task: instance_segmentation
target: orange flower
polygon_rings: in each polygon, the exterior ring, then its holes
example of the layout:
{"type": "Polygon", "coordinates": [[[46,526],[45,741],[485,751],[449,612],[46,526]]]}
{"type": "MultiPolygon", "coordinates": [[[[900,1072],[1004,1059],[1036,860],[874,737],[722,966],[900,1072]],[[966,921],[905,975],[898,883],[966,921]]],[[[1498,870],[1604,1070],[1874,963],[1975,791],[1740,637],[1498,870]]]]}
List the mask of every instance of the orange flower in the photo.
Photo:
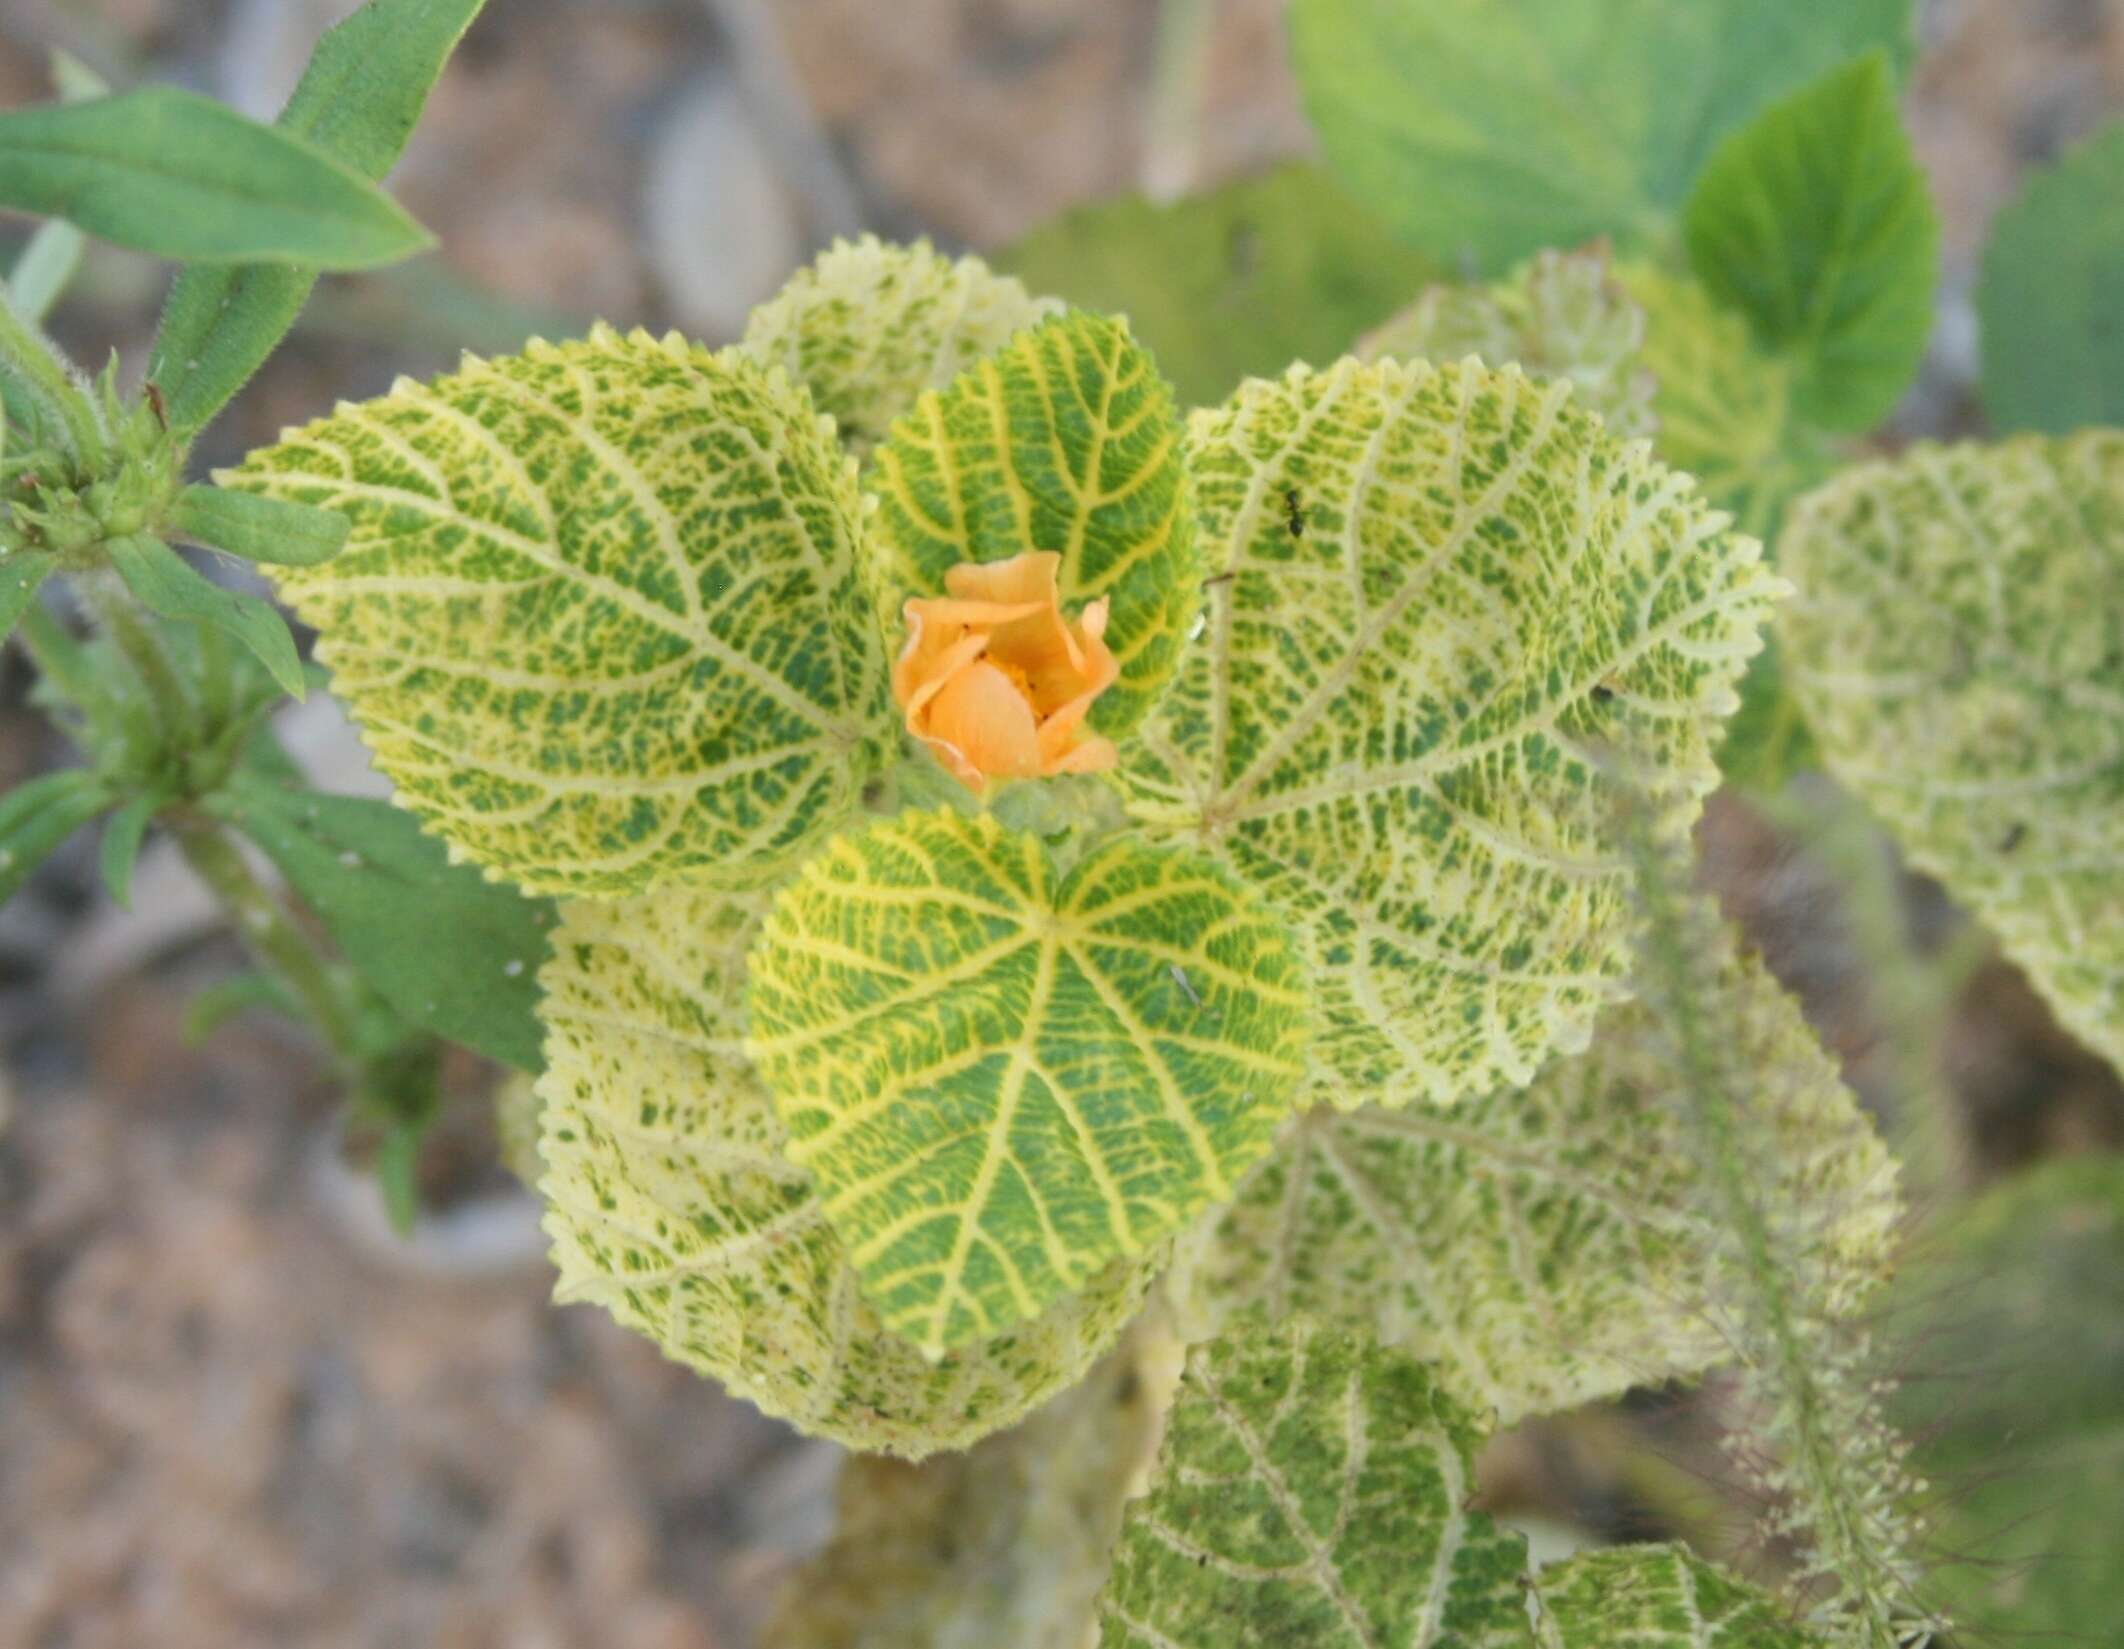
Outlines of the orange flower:
{"type": "Polygon", "coordinates": [[[1026,552],[1006,561],[955,566],[946,574],[947,597],[910,599],[903,608],[910,634],[894,668],[893,687],[909,732],[925,743],[948,769],[976,792],[990,779],[1104,771],[1114,765],[1118,753],[1109,739],[1085,733],[1083,723],[1092,703],[1117,677],[1118,665],[1103,640],[1109,605],[1103,598],[1087,605],[1073,624],[1062,613],[1056,575],[1062,557],[1053,552],[1026,552]]]}

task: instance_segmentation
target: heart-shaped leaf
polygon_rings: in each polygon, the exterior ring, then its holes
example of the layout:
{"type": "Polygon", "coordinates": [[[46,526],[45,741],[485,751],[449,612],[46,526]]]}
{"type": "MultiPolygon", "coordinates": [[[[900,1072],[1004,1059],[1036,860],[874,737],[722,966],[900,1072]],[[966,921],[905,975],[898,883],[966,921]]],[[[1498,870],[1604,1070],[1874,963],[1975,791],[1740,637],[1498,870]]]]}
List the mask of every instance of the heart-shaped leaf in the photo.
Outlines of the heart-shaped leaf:
{"type": "Polygon", "coordinates": [[[1692,485],[1575,407],[1568,384],[1537,385],[1516,367],[1347,362],[1246,385],[1225,407],[1197,416],[1190,434],[1212,586],[1209,622],[1168,695],[1123,758],[1132,811],[1220,855],[1300,928],[1312,951],[1325,1096],[1344,1106],[1450,1100],[1529,1080],[1552,1051],[1584,1046],[1599,1006],[1619,993],[1631,962],[1631,877],[1616,826],[1618,795],[1650,793],[1669,828],[1685,826],[1717,779],[1711,745],[1779,585],[1692,485]]]}
{"type": "Polygon", "coordinates": [[[464,366],[430,386],[402,380],[387,398],[341,408],[219,478],[224,486],[340,512],[352,526],[346,547],[326,564],[277,570],[280,590],[322,637],[318,649],[403,803],[461,854],[535,892],[624,894],[680,872],[734,887],[771,880],[849,813],[892,749],[888,675],[855,563],[857,500],[851,466],[803,395],[743,356],[599,328],[588,339],[464,366]]]}
{"type": "Polygon", "coordinates": [[[541,1190],[562,1299],[595,1302],[679,1360],[778,1417],[856,1449],[914,1457],[970,1445],[1078,1381],[1139,1308],[1163,1255],[1158,1250],[1108,1268],[1038,1318],[933,1362],[884,1327],[867,1302],[807,1174],[785,1158],[786,1133],[740,1049],[744,958],[765,909],[765,899],[680,886],[630,900],[565,902],[542,979],[548,1067],[537,1088],[541,1190]]]}
{"type": "Polygon", "coordinates": [[[1120,836],[1063,872],[1041,841],[984,818],[946,812],[905,816],[835,840],[779,896],[753,955],[750,1049],[791,1132],[790,1157],[816,1175],[827,1213],[884,1320],[932,1354],[999,1332],[1048,1308],[1118,1258],[1141,1253],[1233,1187],[1239,1174],[1269,1148],[1301,1072],[1307,995],[1291,939],[1230,874],[1195,853],[1120,836]]]}

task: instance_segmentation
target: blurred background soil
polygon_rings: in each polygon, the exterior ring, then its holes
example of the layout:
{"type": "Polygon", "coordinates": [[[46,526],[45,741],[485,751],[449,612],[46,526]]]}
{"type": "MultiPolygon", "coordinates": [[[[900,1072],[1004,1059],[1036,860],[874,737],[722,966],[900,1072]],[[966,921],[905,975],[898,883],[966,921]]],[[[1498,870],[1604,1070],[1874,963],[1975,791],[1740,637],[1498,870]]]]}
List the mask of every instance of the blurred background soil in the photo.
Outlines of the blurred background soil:
{"type": "MultiPolygon", "coordinates": [[[[96,890],[91,840],[77,840],[0,919],[0,1388],[0,1645],[22,1649],[311,1644],[736,1649],[749,1643],[783,1572],[826,1533],[837,1453],[768,1422],[585,1308],[554,1309],[532,1200],[493,1166],[480,1068],[453,1073],[462,1100],[425,1168],[440,1211],[412,1245],[398,1243],[333,1144],[333,1097],[297,1031],[245,1018],[194,1050],[181,1034],[186,1002],[240,959],[174,861],[151,853],[128,915],[96,890]]],[[[998,247],[1067,206],[1144,184],[1209,183],[1307,147],[1283,58],[1278,0],[1205,0],[1212,28],[1193,140],[1154,142],[1156,5],[1127,0],[490,0],[395,178],[401,198],[442,237],[441,256],[364,283],[327,282],[306,326],[198,455],[219,464],[329,405],[450,364],[460,345],[495,351],[599,317],[720,339],[826,237],[859,229],[998,247]]],[[[1909,112],[1947,222],[1948,276],[1936,359],[1901,426],[1944,428],[1962,416],[1975,354],[1969,294],[1986,224],[2026,174],[2124,103],[2124,0],[1935,0],[1909,112]]],[[[0,0],[0,106],[45,96],[47,53],[64,46],[120,82],[178,80],[269,117],[344,0],[0,0]]],[[[1979,1180],[2038,1155],[2124,1142],[2124,1108],[2111,1078],[2060,1034],[2010,968],[1980,962],[1939,1032],[1972,1152],[1957,1171],[1979,1180]]],[[[1721,800],[1704,830],[1710,873],[1868,1090],[1888,1055],[1861,954],[1824,866],[1766,820],[1721,800]]],[[[1632,1516],[1595,1429],[1536,1430],[1490,1462],[1499,1504],[1612,1532],[1632,1516]]],[[[55,323],[83,359],[144,353],[164,281],[154,264],[100,250],[55,323]]],[[[24,665],[0,664],[0,785],[63,758],[23,699],[24,665]]],[[[289,735],[328,788],[370,785],[345,728],[320,706],[301,711],[289,735]]],[[[1905,883],[1900,914],[1923,944],[1948,944],[1958,920],[1925,884],[1905,883]]],[[[1687,1415],[1661,1422],[1686,1451],[1687,1415]]]]}

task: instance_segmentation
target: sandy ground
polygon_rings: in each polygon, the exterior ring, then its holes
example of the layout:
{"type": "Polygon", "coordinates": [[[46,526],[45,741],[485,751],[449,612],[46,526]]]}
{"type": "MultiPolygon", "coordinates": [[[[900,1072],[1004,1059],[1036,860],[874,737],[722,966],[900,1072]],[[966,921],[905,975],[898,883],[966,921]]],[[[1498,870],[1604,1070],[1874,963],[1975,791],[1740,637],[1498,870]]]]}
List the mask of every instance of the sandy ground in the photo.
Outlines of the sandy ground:
{"type": "MultiPolygon", "coordinates": [[[[465,1098],[440,1171],[461,1197],[449,1221],[410,1249],[393,1244],[329,1150],[331,1098],[298,1036],[244,1021],[195,1052],[178,1034],[186,999],[237,963],[169,864],[149,864],[138,918],[106,907],[79,841],[0,915],[0,1029],[12,1122],[0,1139],[0,1644],[32,1649],[319,1644],[701,1649],[747,1645],[791,1557],[822,1539],[836,1459],[678,1369],[586,1308],[553,1309],[529,1199],[483,1164],[482,1071],[454,1073],[465,1098]]],[[[741,48],[692,0],[495,0],[447,78],[399,177],[403,198],[445,241],[429,268],[360,288],[332,282],[307,332],[206,444],[216,463],[329,403],[447,363],[452,349],[599,316],[718,335],[836,224],[987,246],[1142,175],[1154,8],[1138,0],[778,0],[779,40],[799,104],[773,96],[777,64],[741,48]],[[785,129],[793,107],[821,122],[830,163],[820,170],[785,129]]],[[[2028,168],[2115,112],[2124,83],[2124,5],[2088,0],[1938,0],[1911,113],[1948,222],[1949,311],[1966,296],[1985,225],[2028,168]]],[[[299,0],[0,0],[0,104],[39,96],[42,50],[66,44],[118,77],[177,78],[270,113],[332,5],[299,0]]],[[[2059,1036],[2008,970],[1980,972],[1952,1024],[1949,1047],[1982,1174],[2042,1152],[2124,1140],[2115,1085],[2059,1036]]],[[[1817,871],[1757,819],[1723,806],[1706,834],[1714,875],[1864,1079],[1879,1047],[1817,871]]],[[[1213,179],[1304,146],[1272,0],[1218,4],[1196,170],[1213,179]]],[[[75,348],[142,350],[161,288],[151,265],[100,255],[59,327],[75,348]]],[[[1527,1448],[1500,1464],[1501,1496],[1579,1522],[1628,1521],[1607,1486],[1527,1448]]],[[[31,773],[61,754],[22,705],[23,665],[0,666],[0,783],[31,773]]],[[[1969,367],[1952,324],[1920,422],[1956,417],[1969,367]]],[[[306,736],[331,783],[359,783],[344,737],[313,717],[306,736]]],[[[1947,922],[1937,898],[1915,889],[1920,924],[1947,922]]]]}

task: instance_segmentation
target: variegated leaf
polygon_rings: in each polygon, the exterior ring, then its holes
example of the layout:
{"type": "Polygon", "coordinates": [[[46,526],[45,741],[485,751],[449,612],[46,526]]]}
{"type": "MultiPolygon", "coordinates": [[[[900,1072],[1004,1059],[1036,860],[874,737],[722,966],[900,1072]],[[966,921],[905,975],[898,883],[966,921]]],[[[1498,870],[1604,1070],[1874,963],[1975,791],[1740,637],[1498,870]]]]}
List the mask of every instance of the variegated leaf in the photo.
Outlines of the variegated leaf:
{"type": "Polygon", "coordinates": [[[1794,1624],[1787,1609],[1769,1595],[1675,1545],[1639,1545],[1584,1553],[1543,1569],[1536,1579],[1538,1649],[1830,1649],[1827,1641],[1794,1624]]]}
{"type": "Polygon", "coordinates": [[[944,389],[960,371],[1005,345],[1014,334],[1061,312],[1060,300],[1033,297],[1018,279],[994,273],[978,257],[947,258],[925,241],[898,247],[866,235],[856,242],[837,242],[750,316],[742,348],[764,364],[782,366],[793,381],[804,384],[853,449],[866,454],[924,390],[944,389]]]}
{"type": "MultiPolygon", "coordinates": [[[[1170,1284],[1192,1335],[1212,1335],[1236,1312],[1257,1307],[1275,1319],[1299,1310],[1431,1360],[1445,1389],[1505,1425],[1713,1366],[1732,1351],[1720,1323],[1722,1233],[1689,1143],[1680,1075],[1652,1011],[1634,1002],[1604,1017],[1589,1052],[1554,1062],[1526,1091],[1501,1091],[1441,1113],[1426,1107],[1306,1114],[1241,1188],[1234,1204],[1181,1240],[1170,1284]]],[[[1728,959],[1717,983],[1733,1027],[1733,1064],[1752,1084],[1741,1096],[1773,1145],[1763,1153],[1777,1182],[1763,1197],[1828,1298],[1849,1304],[1885,1271],[1899,1206],[1894,1162],[1790,998],[1754,960],[1728,959]]]]}
{"type": "Polygon", "coordinates": [[[796,1426],[860,1449],[914,1457],[967,1444],[1014,1421],[1079,1378],[1138,1308],[1161,1256],[1154,1252],[1108,1269],[1034,1320],[932,1363],[883,1326],[868,1305],[806,1174],[787,1160],[785,1131],[741,1052],[742,968],[766,901],[683,887],[619,902],[569,902],[544,973],[548,1069],[539,1082],[546,1218],[563,1299],[594,1301],[678,1359],[796,1426]]]}
{"type": "Polygon", "coordinates": [[[2068,438],[2022,437],[1993,448],[1916,446],[1898,460],[1856,467],[1794,508],[1781,553],[1802,594],[1789,622],[1790,674],[1830,769],[1892,827],[1916,864],[1935,875],[1984,919],[2074,1032],[2124,1066],[2124,432],[2095,431],[2068,438]]]}
{"type": "Polygon", "coordinates": [[[1191,851],[1114,836],[1064,872],[1041,841],[986,817],[912,813],[836,839],[780,893],[752,956],[750,1050],[790,1131],[789,1157],[817,1175],[826,1212],[885,1322],[934,1355],[1040,1314],[1117,1259],[1142,1253],[1219,1197],[1269,1148],[1303,1068],[1306,991],[1290,937],[1226,871],[1191,851]]]}
{"type": "Polygon", "coordinates": [[[858,577],[853,469],[802,394],[741,356],[600,328],[587,339],[464,366],[429,386],[402,379],[386,398],[340,408],[218,478],[225,486],[339,511],[353,526],[346,548],[323,566],[277,569],[281,593],[322,635],[318,650],[401,800],[460,855],[535,891],[620,894],[679,873],[744,886],[770,879],[847,814],[893,748],[886,666],[858,577]]]}
{"type": "Polygon", "coordinates": [[[1651,404],[1658,385],[1641,360],[1646,334],[1645,315],[1612,277],[1605,245],[1574,252],[1544,251],[1508,278],[1489,285],[1441,283],[1359,341],[1358,357],[1455,362],[1473,354],[1491,366],[1518,364],[1532,377],[1571,381],[1581,404],[1600,415],[1612,433],[1623,436],[1649,435],[1657,425],[1651,404]]]}
{"type": "Polygon", "coordinates": [[[1524,1649],[1532,1641],[1524,1596],[1525,1540],[1466,1508],[1473,1489],[1470,1455],[1478,1435],[1472,1416],[1437,1389],[1423,1364],[1360,1337],[1315,1329],[1301,1321],[1212,1341],[1192,1352],[1149,1494],[1128,1506],[1112,1575],[1100,1599],[1101,1649],[1524,1649]]]}
{"type": "Polygon", "coordinates": [[[943,391],[923,395],[876,451],[865,483],[879,505],[871,523],[884,618],[890,635],[901,634],[901,607],[908,596],[941,594],[952,565],[1006,560],[1029,551],[1059,551],[1061,596],[1071,608],[1102,597],[1111,603],[1106,638],[1120,666],[1120,680],[1092,707],[1092,726],[1115,737],[1137,725],[1174,670],[1201,594],[1194,519],[1172,391],[1122,319],[1071,311],[1016,337],[1003,349],[972,366],[943,391]]]}
{"type": "Polygon", "coordinates": [[[1537,386],[1517,368],[1350,362],[1249,385],[1190,430],[1213,586],[1207,625],[1165,701],[1123,758],[1135,816],[1211,849],[1285,912],[1309,942],[1320,1009],[1321,1091],[1342,1106],[1456,1099],[1529,1079],[1554,1049],[1581,1047],[1629,968],[1629,874],[1615,837],[1613,798],[1622,785],[1655,796],[1670,828],[1685,826],[1716,779],[1711,743],[1779,585],[1761,566],[1759,544],[1730,534],[1689,482],[1572,405],[1568,385],[1537,386]]]}

